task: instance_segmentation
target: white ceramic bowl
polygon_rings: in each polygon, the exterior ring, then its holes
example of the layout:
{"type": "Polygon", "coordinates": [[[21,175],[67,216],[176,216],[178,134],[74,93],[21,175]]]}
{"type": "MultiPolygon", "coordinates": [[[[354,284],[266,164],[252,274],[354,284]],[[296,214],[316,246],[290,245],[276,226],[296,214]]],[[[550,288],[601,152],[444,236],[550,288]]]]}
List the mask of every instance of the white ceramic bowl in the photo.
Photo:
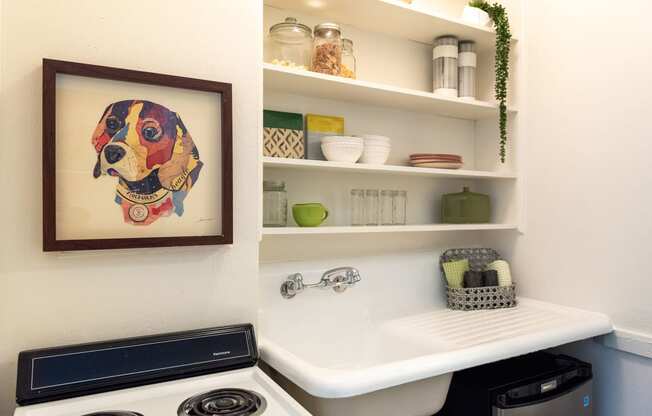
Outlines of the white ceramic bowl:
{"type": "Polygon", "coordinates": [[[379,135],[371,135],[367,134],[363,135],[357,136],[364,139],[365,141],[376,142],[390,143],[391,141],[390,137],[379,135]]]}
{"type": "Polygon", "coordinates": [[[326,136],[321,139],[321,143],[333,143],[354,144],[363,144],[364,142],[362,138],[351,136],[326,136]]]}
{"type": "Polygon", "coordinates": [[[380,150],[391,149],[391,145],[385,144],[378,144],[372,143],[372,144],[364,142],[366,143],[364,145],[365,149],[371,149],[380,150]]]}
{"type": "Polygon", "coordinates": [[[354,163],[358,161],[363,152],[364,146],[362,143],[353,143],[323,142],[322,140],[321,146],[322,152],[328,161],[354,163]]]}
{"type": "Polygon", "coordinates": [[[380,165],[385,164],[390,154],[391,148],[389,147],[373,146],[369,146],[365,145],[365,146],[360,159],[360,163],[367,164],[373,164],[380,165]]]}

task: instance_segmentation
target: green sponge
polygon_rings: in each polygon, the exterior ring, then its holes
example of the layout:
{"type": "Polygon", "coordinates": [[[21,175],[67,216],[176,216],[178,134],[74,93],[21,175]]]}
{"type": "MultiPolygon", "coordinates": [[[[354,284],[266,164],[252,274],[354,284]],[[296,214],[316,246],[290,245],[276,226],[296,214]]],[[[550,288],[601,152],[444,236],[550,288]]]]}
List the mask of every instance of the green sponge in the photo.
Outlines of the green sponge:
{"type": "Polygon", "coordinates": [[[461,288],[463,281],[464,273],[469,270],[469,263],[468,259],[464,259],[455,261],[446,262],[442,264],[447,282],[449,287],[457,288],[461,288]]]}

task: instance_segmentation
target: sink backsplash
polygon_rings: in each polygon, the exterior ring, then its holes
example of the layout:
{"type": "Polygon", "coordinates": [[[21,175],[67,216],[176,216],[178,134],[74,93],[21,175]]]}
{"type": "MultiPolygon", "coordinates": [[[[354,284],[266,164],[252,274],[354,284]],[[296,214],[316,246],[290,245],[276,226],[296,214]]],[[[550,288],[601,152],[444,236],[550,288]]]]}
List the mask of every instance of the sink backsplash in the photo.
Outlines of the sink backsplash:
{"type": "Polygon", "coordinates": [[[275,333],[283,332],[282,327],[287,325],[308,327],[316,325],[323,327],[325,333],[330,333],[329,329],[340,331],[354,331],[361,330],[372,321],[383,321],[437,307],[445,308],[445,295],[438,267],[438,258],[443,250],[433,250],[389,255],[340,258],[301,262],[269,263],[260,265],[260,326],[263,331],[276,329],[275,333]],[[359,269],[361,280],[355,286],[342,293],[337,293],[329,289],[309,289],[292,299],[284,299],[280,293],[281,285],[289,275],[298,272],[302,273],[306,283],[318,282],[325,270],[340,266],[351,266],[359,269]]]}

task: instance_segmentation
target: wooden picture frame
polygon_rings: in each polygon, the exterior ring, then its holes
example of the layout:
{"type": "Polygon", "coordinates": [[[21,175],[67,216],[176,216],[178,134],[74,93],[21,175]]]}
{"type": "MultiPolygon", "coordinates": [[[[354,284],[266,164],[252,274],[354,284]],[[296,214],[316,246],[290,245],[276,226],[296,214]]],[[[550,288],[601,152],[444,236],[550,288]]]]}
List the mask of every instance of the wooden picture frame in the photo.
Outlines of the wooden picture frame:
{"type": "MultiPolygon", "coordinates": [[[[43,155],[42,164],[43,186],[43,251],[54,251],[117,249],[158,247],[233,244],[232,97],[232,84],[205,80],[49,59],[43,59],[43,155]],[[201,178],[209,184],[202,184],[202,190],[221,192],[212,222],[218,231],[186,235],[96,238],[92,235],[82,238],[63,238],[57,235],[57,148],[57,79],[59,75],[81,77],[85,83],[90,79],[106,80],[200,92],[219,94],[219,100],[214,100],[220,111],[213,122],[219,127],[217,143],[211,145],[220,150],[211,168],[221,174],[215,176],[218,183],[210,184],[210,177],[201,178]]],[[[167,151],[171,155],[182,153],[195,167],[192,171],[184,165],[177,169],[184,174],[169,182],[169,191],[162,185],[161,191],[167,191],[165,203],[171,203],[181,198],[181,214],[178,214],[176,205],[164,214],[168,217],[175,217],[175,222],[184,213],[183,202],[185,197],[193,198],[191,189],[195,182],[200,183],[199,173],[205,165],[199,158],[201,150],[196,147],[190,134],[191,125],[187,131],[182,121],[174,130],[167,128],[168,124],[158,126],[159,130],[141,128],[142,122],[138,117],[137,140],[142,141],[145,133],[155,139],[173,130],[178,133],[163,137],[172,143],[173,150],[167,151]],[[189,151],[188,143],[193,146],[189,151]]],[[[91,151],[91,157],[97,157],[97,163],[91,174],[97,178],[102,174],[101,162],[108,163],[107,146],[113,142],[118,133],[112,136],[105,131],[96,139],[99,123],[95,131],[78,132],[92,137],[97,155],[93,156],[90,141],[80,144],[80,154],[87,158],[86,151],[91,151]],[[106,136],[110,142],[102,142],[106,136]]],[[[120,217],[119,207],[123,209],[125,223],[129,221],[141,230],[150,225],[135,224],[144,216],[150,221],[163,221],[169,219],[161,215],[153,218],[150,202],[145,202],[137,209],[118,202],[120,196],[115,196],[115,202],[121,206],[109,208],[104,204],[103,209],[114,209],[120,217]]],[[[143,114],[143,102],[155,106],[159,105],[148,101],[130,100],[140,106],[134,111],[139,117],[143,114]]],[[[108,105],[100,121],[108,120],[111,107],[129,101],[125,100],[108,105]]],[[[178,114],[166,109],[166,123],[178,114]]],[[[118,176],[118,185],[124,179],[121,175],[109,168],[110,176],[118,176]]],[[[125,153],[113,150],[111,160],[115,160],[115,153],[125,153]]],[[[123,119],[122,123],[129,132],[129,125],[123,119]]],[[[160,176],[160,165],[152,165],[158,167],[155,174],[160,176]]],[[[193,222],[193,227],[202,220],[193,222]]],[[[161,212],[160,204],[156,212],[161,212]]],[[[159,185],[165,182],[157,180],[159,185]]],[[[161,154],[166,152],[156,150],[161,154]]],[[[142,143],[149,145],[153,142],[142,143]]]]}

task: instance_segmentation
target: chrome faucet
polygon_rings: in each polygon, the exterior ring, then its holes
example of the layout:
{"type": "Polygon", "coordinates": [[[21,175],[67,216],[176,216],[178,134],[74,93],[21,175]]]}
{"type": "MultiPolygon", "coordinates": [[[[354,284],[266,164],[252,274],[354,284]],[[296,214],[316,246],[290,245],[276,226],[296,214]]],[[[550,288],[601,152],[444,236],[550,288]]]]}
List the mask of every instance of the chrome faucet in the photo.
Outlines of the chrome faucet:
{"type": "Polygon", "coordinates": [[[338,267],[324,272],[319,282],[311,284],[304,284],[302,273],[296,273],[288,276],[280,288],[281,294],[285,299],[290,299],[307,288],[332,288],[335,292],[340,293],[344,292],[347,288],[354,285],[359,282],[361,278],[358,270],[352,267],[338,267]]]}

